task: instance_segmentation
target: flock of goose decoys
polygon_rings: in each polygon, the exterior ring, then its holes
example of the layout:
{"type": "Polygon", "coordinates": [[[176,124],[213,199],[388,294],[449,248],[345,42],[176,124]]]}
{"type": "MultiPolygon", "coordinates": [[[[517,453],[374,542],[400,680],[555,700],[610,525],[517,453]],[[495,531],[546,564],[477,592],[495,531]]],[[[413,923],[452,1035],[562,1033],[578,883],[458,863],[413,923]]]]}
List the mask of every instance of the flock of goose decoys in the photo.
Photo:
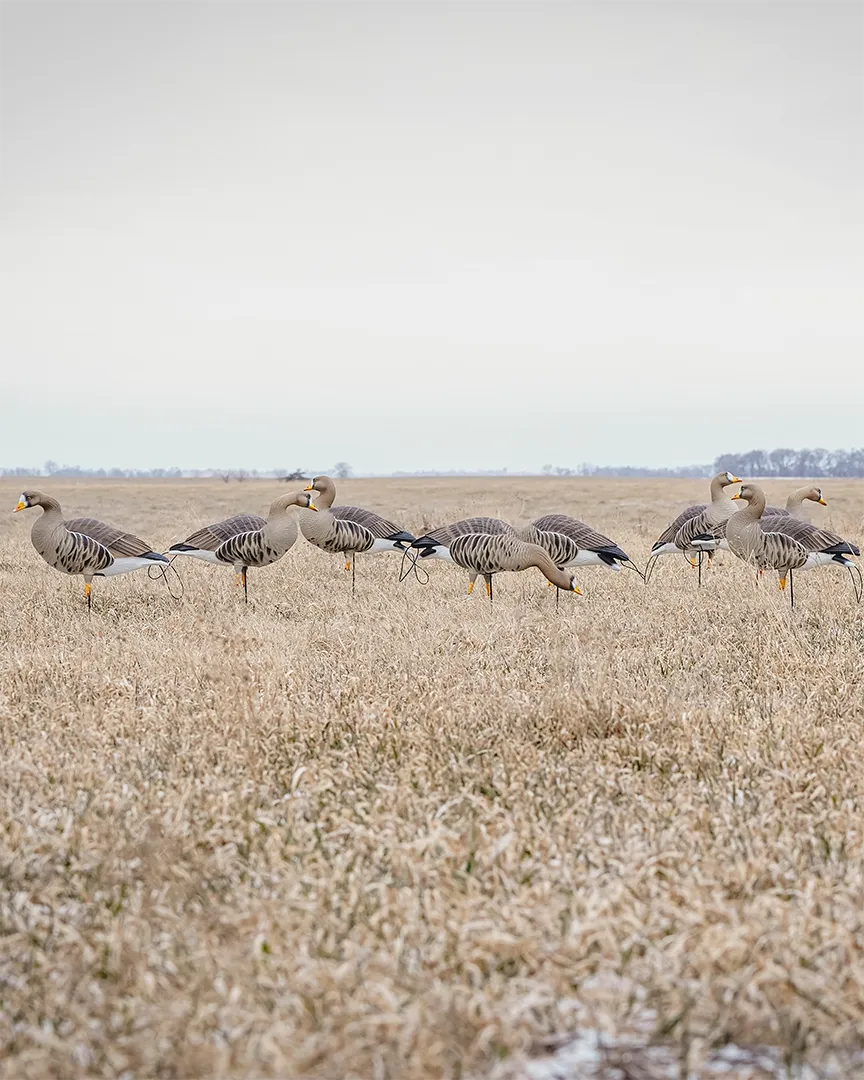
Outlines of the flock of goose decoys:
{"type": "Polygon", "coordinates": [[[710,481],[711,503],[687,507],[655,541],[644,573],[612,539],[580,521],[561,513],[543,516],[521,527],[490,517],[472,517],[436,529],[417,537],[369,509],[335,504],[336,488],[331,478],[319,475],[303,491],[281,496],[272,502],[267,518],[242,513],[206,526],[162,553],[133,534],[93,518],[64,519],[57,499],[37,491],[23,491],[14,512],[33,507],[43,508],[30,533],[35,549],[49,565],[67,574],[83,576],[89,610],[92,578],[121,574],[147,567],[165,572],[179,555],[233,567],[248,603],[247,571],[275,563],[294,545],[299,533],[322,551],[343,556],[353,579],[356,555],[390,551],[400,552],[408,564],[400,579],[426,561],[442,558],[469,571],[469,594],[481,574],[491,602],[493,575],[536,567],[557,590],[582,593],[569,568],[596,565],[616,571],[628,566],[648,582],[660,555],[682,553],[702,577],[702,560],[725,548],[758,571],[778,570],[781,590],[790,582],[789,597],[794,607],[793,572],[836,563],[848,569],[858,602],[862,595],[862,573],[851,557],[861,555],[858,546],[810,523],[805,503],[827,504],[820,488],[804,487],[790,494],[785,508],[767,506],[763,489],[724,471],[710,481]],[[742,483],[739,493],[730,496],[726,489],[742,483]]]}

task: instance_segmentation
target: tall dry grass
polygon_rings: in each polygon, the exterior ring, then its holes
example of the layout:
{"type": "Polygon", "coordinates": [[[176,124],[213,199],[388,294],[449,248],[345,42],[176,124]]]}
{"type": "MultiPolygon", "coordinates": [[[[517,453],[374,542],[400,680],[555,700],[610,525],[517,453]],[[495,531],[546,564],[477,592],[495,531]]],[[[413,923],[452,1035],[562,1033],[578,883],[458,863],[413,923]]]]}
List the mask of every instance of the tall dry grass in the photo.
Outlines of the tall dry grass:
{"type": "MultiPolygon", "coordinates": [[[[559,611],[538,572],[499,577],[492,611],[482,593],[467,597],[465,572],[436,563],[429,586],[397,581],[397,556],[359,558],[355,598],[340,562],[300,542],[279,565],[249,574],[251,604],[245,609],[229,570],[186,561],[181,603],[142,573],[94,583],[94,611],[87,619],[81,584],[46,567],[29,544],[33,513],[0,516],[3,660],[0,675],[0,1052],[4,1077],[131,1076],[428,1077],[523,1075],[521,1062],[556,1035],[587,1027],[667,1041],[696,1076],[714,1046],[771,1044],[793,1063],[860,1047],[864,1020],[864,755],[862,751],[862,615],[842,570],[799,575],[794,613],[786,598],[727,554],[700,591],[682,559],[664,560],[648,589],[632,573],[582,570],[583,597],[563,596],[559,611]]],[[[414,531],[473,512],[516,518],[556,510],[584,516],[643,563],[651,542],[680,506],[704,497],[704,483],[511,479],[344,483],[339,498],[380,509],[414,531]]],[[[38,481],[59,497],[69,517],[86,511],[127,526],[164,547],[224,513],[265,508],[275,491],[271,483],[38,481]]],[[[861,483],[826,483],[828,523],[850,538],[864,539],[861,483]]],[[[20,487],[3,482],[0,504],[11,509],[20,487]]],[[[788,485],[772,484],[768,497],[780,501],[788,485]]]]}

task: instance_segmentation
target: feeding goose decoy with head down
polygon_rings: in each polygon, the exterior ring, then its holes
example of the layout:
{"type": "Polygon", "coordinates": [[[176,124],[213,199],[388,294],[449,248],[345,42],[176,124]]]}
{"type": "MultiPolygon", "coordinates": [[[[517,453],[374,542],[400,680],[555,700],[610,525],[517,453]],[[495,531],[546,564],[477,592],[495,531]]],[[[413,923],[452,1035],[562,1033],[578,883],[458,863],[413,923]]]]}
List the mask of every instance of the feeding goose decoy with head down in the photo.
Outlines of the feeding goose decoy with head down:
{"type": "Polygon", "coordinates": [[[858,547],[836,535],[788,515],[767,515],[764,491],[757,485],[747,483],[734,498],[745,501],[748,505],[734,514],[726,523],[726,538],[730,549],[737,557],[762,571],[769,569],[779,570],[779,588],[784,589],[789,581],[790,601],[794,607],[793,572],[807,570],[835,563],[849,569],[857,601],[861,599],[861,572],[849,557],[861,555],[858,547]]]}
{"type": "Polygon", "coordinates": [[[153,550],[151,545],[132,534],[93,518],[81,518],[64,520],[59,502],[52,497],[37,491],[29,490],[22,493],[13,512],[18,512],[31,507],[42,507],[42,513],[33,524],[31,535],[33,546],[48,564],[67,575],[83,575],[88,611],[91,607],[91,584],[94,577],[113,576],[163,564],[169,565],[169,560],[164,555],[153,550]]]}
{"type": "Polygon", "coordinates": [[[469,593],[477,576],[484,576],[487,591],[491,602],[493,593],[492,579],[495,574],[503,572],[519,572],[534,567],[540,570],[551,584],[562,590],[582,595],[575,578],[564,570],[558,568],[546,550],[537,544],[525,543],[509,526],[505,529],[494,533],[472,532],[462,532],[443,543],[439,542],[426,557],[450,561],[469,571],[470,576],[469,593]]]}
{"type": "Polygon", "coordinates": [[[281,496],[272,502],[266,520],[257,515],[237,515],[204,527],[190,536],[183,542],[172,545],[167,554],[188,556],[214,564],[233,565],[238,583],[243,585],[244,597],[248,603],[247,573],[249,568],[258,568],[270,565],[280,559],[294,544],[299,534],[295,507],[316,511],[311,495],[304,491],[281,496]]]}
{"type": "Polygon", "coordinates": [[[559,567],[600,565],[619,572],[623,566],[628,566],[643,576],[628,555],[610,539],[580,520],[561,514],[549,514],[534,520],[516,531],[525,542],[536,543],[545,548],[559,567]]]}
{"type": "Polygon", "coordinates": [[[374,512],[363,508],[346,505],[333,506],[337,490],[333,481],[329,476],[317,476],[305,490],[318,492],[317,502],[320,512],[316,515],[301,515],[300,527],[305,539],[327,553],[340,554],[345,558],[345,569],[352,571],[352,591],[354,582],[354,561],[358,553],[369,554],[387,551],[405,552],[415,539],[414,535],[374,512]]]}
{"type": "MultiPolygon", "coordinates": [[[[415,553],[414,560],[416,564],[419,560],[430,559],[442,559],[446,561],[453,561],[450,556],[450,544],[459,537],[471,535],[517,535],[514,527],[507,522],[500,519],[482,516],[477,516],[438,527],[415,539],[410,547],[415,553]]],[[[470,571],[468,591],[469,595],[473,590],[479,571],[470,571]]]]}

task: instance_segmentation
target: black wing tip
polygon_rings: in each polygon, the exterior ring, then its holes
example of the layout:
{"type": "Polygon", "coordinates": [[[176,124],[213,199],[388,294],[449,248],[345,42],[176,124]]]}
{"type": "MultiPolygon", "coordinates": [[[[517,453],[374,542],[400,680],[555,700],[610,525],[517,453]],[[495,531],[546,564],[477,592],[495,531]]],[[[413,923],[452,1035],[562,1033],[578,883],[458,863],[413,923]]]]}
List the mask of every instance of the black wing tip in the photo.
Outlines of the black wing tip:
{"type": "Polygon", "coordinates": [[[152,561],[169,563],[171,561],[165,556],[167,555],[160,553],[151,551],[146,553],[141,557],[152,561]]]}
{"type": "Polygon", "coordinates": [[[836,556],[841,555],[851,555],[860,556],[860,550],[854,545],[846,541],[842,541],[823,549],[823,553],[836,556]]]}
{"type": "Polygon", "coordinates": [[[403,530],[392,534],[387,537],[388,540],[406,542],[413,545],[417,538],[409,532],[403,530]]]}
{"type": "Polygon", "coordinates": [[[178,543],[173,545],[169,548],[169,552],[181,552],[188,551],[197,550],[194,546],[184,543],[178,543]]]}
{"type": "Polygon", "coordinates": [[[413,539],[410,546],[415,548],[422,547],[437,547],[440,543],[429,535],[427,533],[426,535],[413,539]]]}
{"type": "Polygon", "coordinates": [[[629,557],[623,550],[616,546],[612,546],[608,548],[598,549],[597,553],[604,562],[610,565],[618,561],[631,561],[629,557]]]}

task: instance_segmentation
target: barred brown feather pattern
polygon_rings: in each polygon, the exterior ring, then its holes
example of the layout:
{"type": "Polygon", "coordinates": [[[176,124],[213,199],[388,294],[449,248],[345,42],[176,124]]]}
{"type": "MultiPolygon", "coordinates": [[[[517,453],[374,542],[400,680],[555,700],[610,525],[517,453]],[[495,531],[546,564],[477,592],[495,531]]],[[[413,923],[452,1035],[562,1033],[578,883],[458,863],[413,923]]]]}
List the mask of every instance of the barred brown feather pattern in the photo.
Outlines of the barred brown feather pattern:
{"type": "Polygon", "coordinates": [[[713,536],[719,540],[725,537],[727,519],[712,522],[707,508],[706,510],[688,519],[677,532],[674,537],[674,544],[683,551],[690,549],[692,540],[698,536],[713,536]]]}
{"type": "Polygon", "coordinates": [[[614,541],[600,533],[583,522],[566,515],[556,514],[548,514],[531,522],[534,528],[543,532],[550,532],[562,534],[576,543],[580,549],[597,551],[616,546],[614,541]]]}
{"type": "Polygon", "coordinates": [[[747,530],[739,537],[736,532],[728,536],[730,548],[737,557],[763,570],[772,569],[797,569],[805,565],[809,552],[795,539],[783,533],[761,529],[755,530],[747,530]]]}
{"type": "Polygon", "coordinates": [[[707,508],[707,504],[695,504],[682,511],[664,531],[660,535],[654,543],[653,548],[659,547],[668,543],[673,543],[678,532],[687,521],[703,512],[707,508]]]}
{"type": "Polygon", "coordinates": [[[535,544],[546,550],[555,565],[562,568],[575,561],[580,549],[578,544],[569,536],[559,531],[546,531],[532,526],[522,532],[522,539],[529,543],[535,544]]]}
{"type": "Polygon", "coordinates": [[[64,530],[56,537],[53,558],[48,560],[56,568],[70,574],[77,574],[101,571],[112,565],[114,559],[108,549],[96,540],[81,532],[64,530]]]}
{"type": "Polygon", "coordinates": [[[148,554],[153,550],[151,545],[134,535],[107,523],[91,518],[79,518],[64,522],[67,530],[87,536],[103,546],[115,557],[140,557],[148,554]]]}
{"type": "Polygon", "coordinates": [[[363,508],[345,505],[338,505],[330,508],[330,514],[339,521],[349,520],[366,528],[375,538],[386,539],[401,531],[398,525],[382,517],[376,513],[363,508]]]}
{"type": "Polygon", "coordinates": [[[787,516],[771,520],[769,528],[772,532],[785,534],[798,542],[809,552],[821,552],[839,545],[844,546],[852,553],[857,555],[861,553],[856,546],[845,541],[838,535],[791,516],[787,516]]]}
{"type": "Polygon", "coordinates": [[[323,550],[336,554],[367,551],[373,545],[375,537],[367,528],[349,519],[333,519],[331,528],[326,536],[317,538],[307,537],[314,544],[323,550]]]}
{"type": "Polygon", "coordinates": [[[249,567],[262,567],[270,564],[278,560],[284,552],[271,544],[267,542],[265,534],[262,529],[239,534],[231,537],[222,543],[215,551],[216,557],[222,562],[249,567]]]}
{"type": "Polygon", "coordinates": [[[446,545],[459,536],[475,534],[493,535],[510,534],[515,535],[515,529],[508,523],[499,519],[481,516],[464,519],[448,525],[442,526],[426,534],[425,538],[431,539],[442,545],[446,545]]]}
{"type": "Polygon", "coordinates": [[[491,535],[474,533],[456,537],[449,546],[450,556],[455,563],[469,570],[484,574],[493,574],[504,571],[521,571],[538,564],[538,559],[550,566],[551,562],[546,552],[538,546],[524,542],[514,532],[491,535]]]}
{"type": "Polygon", "coordinates": [[[222,543],[238,535],[262,529],[266,524],[266,519],[258,515],[252,514],[240,514],[204,527],[187,538],[184,543],[189,546],[201,550],[216,551],[222,543]]]}

